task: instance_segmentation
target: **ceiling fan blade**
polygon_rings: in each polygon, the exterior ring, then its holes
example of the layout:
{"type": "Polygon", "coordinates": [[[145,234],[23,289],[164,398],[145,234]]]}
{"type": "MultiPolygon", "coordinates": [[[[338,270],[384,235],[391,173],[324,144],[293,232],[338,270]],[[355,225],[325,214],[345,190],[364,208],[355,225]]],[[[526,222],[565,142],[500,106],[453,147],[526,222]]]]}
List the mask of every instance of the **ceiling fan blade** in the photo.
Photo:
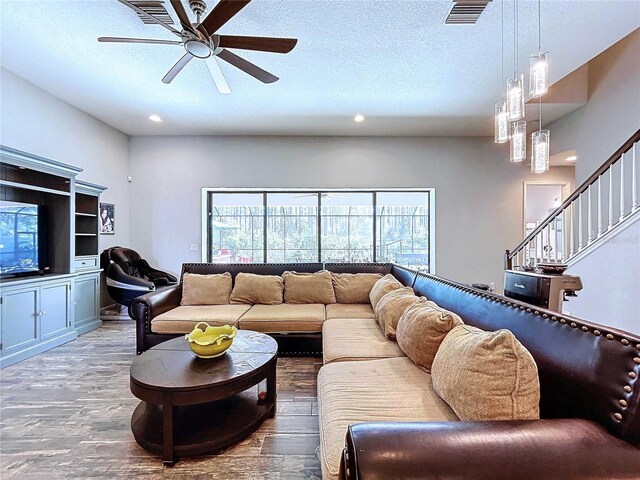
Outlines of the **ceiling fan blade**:
{"type": "Polygon", "coordinates": [[[221,35],[219,46],[223,48],[231,48],[279,53],[288,53],[294,48],[297,43],[297,39],[285,38],[256,37],[244,36],[221,35]]]}
{"type": "Polygon", "coordinates": [[[231,92],[230,88],[218,63],[217,59],[213,55],[205,60],[210,73],[213,80],[219,93],[224,94],[230,94],[231,92]]]}
{"type": "Polygon", "coordinates": [[[119,2],[128,7],[132,9],[139,14],[142,15],[151,20],[155,23],[162,26],[178,36],[182,36],[181,32],[177,30],[170,25],[166,23],[154,16],[146,12],[138,7],[127,0],[116,0],[119,2]]]}
{"type": "Polygon", "coordinates": [[[184,29],[196,33],[187,14],[185,10],[181,0],[170,0],[171,4],[179,19],[181,24],[184,29]]]}
{"type": "Polygon", "coordinates": [[[167,73],[162,79],[162,83],[169,84],[177,75],[194,57],[190,53],[186,53],[167,73]]]}
{"type": "Polygon", "coordinates": [[[99,42],[108,43],[133,43],[156,44],[179,45],[183,42],[170,40],[148,39],[135,38],[119,37],[99,37],[98,40],[99,42]]]}
{"type": "Polygon", "coordinates": [[[211,36],[251,1],[252,0],[220,0],[220,1],[200,24],[199,28],[202,27],[205,31],[207,36],[211,36]]]}
{"type": "Polygon", "coordinates": [[[279,78],[229,51],[224,48],[217,56],[239,69],[252,76],[262,82],[268,84],[276,82],[279,78]]]}

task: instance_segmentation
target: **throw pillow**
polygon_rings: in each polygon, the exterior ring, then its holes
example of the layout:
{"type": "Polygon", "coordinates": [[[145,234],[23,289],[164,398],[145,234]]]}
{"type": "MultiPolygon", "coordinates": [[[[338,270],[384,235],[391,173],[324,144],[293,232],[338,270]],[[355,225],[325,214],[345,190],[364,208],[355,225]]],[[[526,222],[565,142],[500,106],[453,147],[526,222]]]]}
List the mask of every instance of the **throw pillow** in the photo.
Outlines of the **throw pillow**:
{"type": "Polygon", "coordinates": [[[261,304],[274,305],[283,303],[283,291],[284,287],[282,277],[274,275],[260,275],[241,272],[237,274],[232,292],[230,296],[230,303],[261,304]]]}
{"type": "Polygon", "coordinates": [[[365,304],[370,302],[370,293],[375,283],[382,278],[382,274],[364,273],[358,273],[354,274],[348,273],[339,273],[341,274],[332,273],[332,280],[336,298],[338,303],[351,304],[365,304]]]}
{"type": "Polygon", "coordinates": [[[396,330],[398,322],[407,307],[418,301],[419,297],[415,295],[411,287],[404,287],[392,291],[383,296],[378,303],[374,312],[376,318],[386,337],[391,340],[396,340],[396,330]]]}
{"type": "Polygon", "coordinates": [[[432,366],[435,355],[446,335],[455,327],[463,324],[461,318],[456,314],[440,307],[433,302],[429,301],[422,296],[418,301],[407,307],[398,322],[396,335],[398,344],[402,351],[418,366],[429,372],[432,366]]]}
{"type": "Polygon", "coordinates": [[[336,303],[336,299],[332,282],[331,272],[324,270],[313,273],[301,273],[286,271],[282,276],[284,284],[284,299],[285,303],[298,304],[331,304],[336,303]]]}
{"type": "Polygon", "coordinates": [[[229,272],[221,274],[202,275],[200,274],[184,273],[182,281],[182,292],[181,305],[216,305],[229,304],[229,299],[232,289],[232,278],[229,272]]]}
{"type": "Polygon", "coordinates": [[[434,389],[442,399],[446,401],[462,421],[509,420],[539,419],[539,409],[540,391],[537,367],[533,357],[509,330],[487,332],[471,326],[461,325],[454,328],[445,338],[436,354],[432,367],[431,375],[434,389]]]}
{"type": "Polygon", "coordinates": [[[402,283],[397,280],[392,274],[387,274],[376,282],[371,289],[369,297],[372,308],[375,310],[378,303],[383,296],[392,291],[403,287],[402,283]]]}

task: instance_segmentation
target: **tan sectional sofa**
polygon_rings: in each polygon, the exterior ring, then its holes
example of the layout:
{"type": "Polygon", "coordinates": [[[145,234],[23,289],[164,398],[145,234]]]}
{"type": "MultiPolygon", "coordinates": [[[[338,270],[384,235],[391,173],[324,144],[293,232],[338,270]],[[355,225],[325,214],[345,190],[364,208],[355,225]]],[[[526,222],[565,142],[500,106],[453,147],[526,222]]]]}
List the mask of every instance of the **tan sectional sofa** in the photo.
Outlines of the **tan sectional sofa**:
{"type": "MultiPolygon", "coordinates": [[[[640,470],[640,379],[640,336],[546,310],[392,264],[357,265],[325,264],[231,265],[186,264],[182,271],[205,274],[229,271],[234,278],[240,271],[280,276],[286,270],[313,272],[324,269],[337,273],[373,272],[394,275],[404,286],[412,286],[417,296],[423,296],[460,317],[468,330],[477,327],[489,333],[507,328],[537,364],[539,379],[539,420],[467,421],[463,416],[458,399],[443,397],[434,362],[431,372],[417,366],[376,322],[374,309],[367,303],[193,306],[180,306],[181,285],[138,298],[130,310],[137,323],[137,347],[139,353],[190,328],[198,320],[226,323],[270,333],[278,340],[281,352],[322,354],[324,364],[318,376],[318,402],[323,479],[357,480],[403,478],[421,479],[470,478],[483,480],[561,478],[635,478],[640,470]]],[[[336,299],[350,297],[343,292],[336,299]]]]}
{"type": "MultiPolygon", "coordinates": [[[[374,315],[370,302],[364,303],[364,291],[348,291],[349,282],[344,282],[344,274],[373,274],[380,277],[393,272],[405,286],[413,281],[415,271],[390,264],[331,264],[327,263],[287,264],[214,264],[197,263],[184,264],[179,284],[135,299],[129,313],[137,321],[137,353],[141,353],[152,346],[171,338],[190,332],[198,322],[204,321],[212,325],[233,325],[241,329],[248,329],[270,334],[278,341],[280,354],[321,354],[323,325],[328,321],[346,319],[352,320],[373,319],[374,315]],[[289,296],[285,289],[278,304],[244,303],[234,303],[233,289],[227,296],[232,303],[187,305],[180,304],[186,296],[192,301],[197,295],[187,295],[183,291],[185,274],[216,275],[229,274],[229,288],[235,288],[240,274],[283,276],[290,270],[305,275],[321,271],[335,272],[339,279],[336,286],[336,296],[331,286],[327,303],[307,303],[303,297],[300,303],[290,303],[286,301],[289,296]],[[358,300],[363,303],[344,303],[358,300]]],[[[310,297],[318,296],[316,291],[312,291],[310,297]]]]}

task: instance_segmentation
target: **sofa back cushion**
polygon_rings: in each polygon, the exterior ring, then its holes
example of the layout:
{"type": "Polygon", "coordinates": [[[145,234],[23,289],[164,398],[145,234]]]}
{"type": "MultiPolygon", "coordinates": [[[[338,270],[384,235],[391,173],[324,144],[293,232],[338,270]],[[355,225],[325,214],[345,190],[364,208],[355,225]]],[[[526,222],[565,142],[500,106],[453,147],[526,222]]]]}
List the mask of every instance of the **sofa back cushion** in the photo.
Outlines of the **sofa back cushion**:
{"type": "Polygon", "coordinates": [[[232,278],[230,273],[226,272],[221,274],[203,275],[186,273],[183,277],[181,305],[185,306],[204,305],[218,305],[229,304],[229,297],[232,291],[232,278]]]}
{"type": "Polygon", "coordinates": [[[232,292],[230,296],[230,303],[260,304],[273,305],[283,303],[283,295],[284,285],[281,277],[274,275],[259,275],[241,272],[237,274],[232,292]]]}
{"type": "Polygon", "coordinates": [[[424,295],[441,306],[457,313],[467,325],[472,325],[487,331],[509,329],[532,355],[538,367],[541,393],[540,412],[541,418],[582,418],[598,422],[614,435],[631,443],[640,443],[640,335],[551,311],[488,292],[483,292],[462,284],[421,272],[416,277],[414,288],[418,295],[424,295]]]}
{"type": "Polygon", "coordinates": [[[301,273],[288,271],[283,273],[282,277],[284,285],[284,302],[292,304],[331,304],[336,303],[336,298],[332,282],[332,277],[329,271],[325,270],[313,273],[301,273]]]}
{"type": "Polygon", "coordinates": [[[402,288],[403,284],[398,281],[392,274],[386,274],[373,285],[369,296],[369,300],[373,308],[374,312],[380,299],[388,293],[394,290],[402,288]]]}
{"type": "Polygon", "coordinates": [[[396,336],[399,347],[417,366],[429,372],[431,368],[437,351],[445,337],[453,328],[464,323],[458,315],[440,307],[433,302],[428,301],[425,297],[420,297],[418,301],[407,307],[398,322],[396,336]]]}
{"type": "Polygon", "coordinates": [[[337,303],[350,304],[364,304],[370,302],[370,293],[375,283],[382,278],[382,274],[372,273],[333,273],[332,276],[333,287],[335,292],[337,303]]]}
{"type": "Polygon", "coordinates": [[[393,290],[382,297],[374,310],[375,317],[387,338],[391,340],[395,340],[398,321],[403,314],[407,307],[420,300],[414,293],[412,287],[403,287],[398,289],[393,290]]]}
{"type": "Polygon", "coordinates": [[[431,372],[434,389],[451,407],[462,421],[509,420],[527,420],[539,418],[540,389],[536,364],[532,356],[510,331],[506,330],[487,332],[468,325],[459,325],[447,334],[435,356],[431,372]]]}
{"type": "Polygon", "coordinates": [[[234,280],[238,273],[250,273],[264,275],[281,275],[286,271],[307,272],[312,273],[323,269],[323,263],[229,263],[225,264],[221,263],[184,263],[182,266],[182,276],[186,273],[209,274],[215,274],[229,272],[234,280]]]}

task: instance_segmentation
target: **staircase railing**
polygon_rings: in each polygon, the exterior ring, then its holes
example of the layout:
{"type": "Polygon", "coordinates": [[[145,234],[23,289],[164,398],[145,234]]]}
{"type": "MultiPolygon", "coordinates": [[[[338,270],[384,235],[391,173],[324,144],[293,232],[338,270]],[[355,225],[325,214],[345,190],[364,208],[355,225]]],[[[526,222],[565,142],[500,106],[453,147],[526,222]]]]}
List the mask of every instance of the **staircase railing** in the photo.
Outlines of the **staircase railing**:
{"type": "Polygon", "coordinates": [[[630,138],[557,208],[530,233],[524,239],[518,246],[505,252],[505,269],[518,269],[544,262],[568,263],[586,249],[622,225],[622,222],[640,212],[638,201],[638,173],[636,152],[640,139],[640,129],[630,138]]]}

